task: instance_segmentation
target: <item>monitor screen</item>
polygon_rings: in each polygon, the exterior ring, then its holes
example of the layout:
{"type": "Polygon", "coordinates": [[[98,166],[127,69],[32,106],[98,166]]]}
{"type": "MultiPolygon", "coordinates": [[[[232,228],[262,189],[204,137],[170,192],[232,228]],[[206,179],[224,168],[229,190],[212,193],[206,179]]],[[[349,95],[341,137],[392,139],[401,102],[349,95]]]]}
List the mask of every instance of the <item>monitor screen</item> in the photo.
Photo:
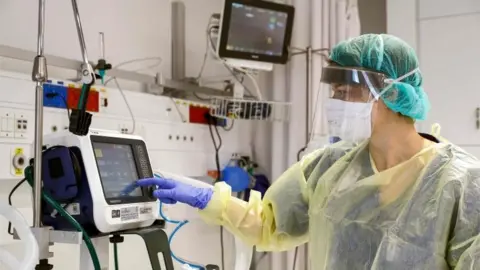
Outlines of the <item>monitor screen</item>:
{"type": "Polygon", "coordinates": [[[139,177],[131,145],[107,143],[93,142],[93,146],[99,172],[106,200],[124,196],[137,197],[143,196],[142,190],[138,188],[127,195],[123,195],[122,192],[135,181],[139,180],[139,177]]]}
{"type": "Polygon", "coordinates": [[[288,19],[288,13],[284,12],[271,10],[233,2],[231,5],[230,24],[228,35],[226,49],[230,51],[244,52],[248,53],[269,55],[274,56],[282,56],[286,34],[286,30],[288,19]]]}

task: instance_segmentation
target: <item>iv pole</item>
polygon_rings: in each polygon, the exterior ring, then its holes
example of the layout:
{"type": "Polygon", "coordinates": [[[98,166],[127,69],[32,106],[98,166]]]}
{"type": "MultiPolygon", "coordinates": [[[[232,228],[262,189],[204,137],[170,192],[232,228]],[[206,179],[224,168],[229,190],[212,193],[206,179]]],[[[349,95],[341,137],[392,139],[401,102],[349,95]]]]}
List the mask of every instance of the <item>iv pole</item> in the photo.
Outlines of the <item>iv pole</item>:
{"type": "MultiPolygon", "coordinates": [[[[313,62],[313,56],[316,54],[324,56],[323,52],[327,52],[330,50],[325,48],[318,49],[314,49],[310,46],[307,46],[306,49],[295,48],[295,47],[290,48],[291,51],[296,51],[290,53],[290,57],[301,55],[305,54],[306,60],[306,84],[305,113],[306,124],[305,127],[305,146],[298,151],[297,156],[297,161],[299,161],[302,152],[304,152],[307,147],[310,140],[310,96],[312,88],[313,62]]],[[[305,270],[309,270],[308,263],[309,260],[308,255],[308,244],[305,244],[305,251],[304,255],[305,265],[305,270]]],[[[295,251],[293,266],[295,270],[298,253],[298,246],[295,251]]]]}
{"type": "Polygon", "coordinates": [[[35,127],[34,148],[35,166],[34,175],[35,179],[34,184],[34,197],[33,224],[34,228],[41,228],[41,186],[42,158],[41,160],[43,141],[42,143],[43,131],[43,85],[47,80],[48,76],[46,59],[44,55],[44,42],[45,20],[45,0],[39,0],[38,28],[37,47],[37,55],[34,59],[34,63],[32,73],[32,79],[36,84],[35,91],[36,89],[35,114],[35,127]]]}
{"type": "MultiPolygon", "coordinates": [[[[42,172],[43,132],[43,98],[44,94],[43,85],[48,81],[47,61],[44,52],[45,20],[45,13],[46,5],[45,0],[39,0],[38,17],[37,54],[33,61],[32,80],[36,83],[35,90],[35,125],[34,148],[34,179],[33,202],[34,206],[33,213],[33,226],[32,231],[34,232],[39,248],[40,262],[35,269],[52,269],[53,265],[48,264],[48,258],[50,257],[49,246],[51,241],[50,228],[41,226],[41,186],[42,172]]],[[[92,67],[88,61],[87,52],[77,4],[77,0],[72,0],[72,5],[83,61],[81,68],[82,83],[92,85],[95,80],[95,74],[92,67]]],[[[89,88],[85,89],[87,99],[89,88]]]]}
{"type": "Polygon", "coordinates": [[[305,150],[310,139],[310,96],[312,88],[313,56],[316,54],[326,57],[322,52],[328,52],[330,49],[322,48],[318,49],[314,49],[309,45],[306,49],[302,49],[293,47],[292,46],[291,51],[295,50],[297,52],[292,52],[289,57],[305,54],[306,58],[306,89],[305,110],[306,108],[305,115],[306,119],[305,134],[305,146],[299,151],[297,156],[297,160],[300,160],[300,154],[305,150]]]}

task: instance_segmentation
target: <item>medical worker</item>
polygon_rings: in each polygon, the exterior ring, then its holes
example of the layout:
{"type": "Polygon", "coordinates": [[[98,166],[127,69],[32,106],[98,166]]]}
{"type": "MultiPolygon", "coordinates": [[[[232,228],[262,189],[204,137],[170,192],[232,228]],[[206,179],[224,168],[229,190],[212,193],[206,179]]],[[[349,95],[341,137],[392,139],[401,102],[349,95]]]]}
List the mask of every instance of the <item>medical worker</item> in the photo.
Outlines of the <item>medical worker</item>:
{"type": "Polygon", "coordinates": [[[139,186],[158,185],[155,196],[164,203],[182,202],[197,208],[206,221],[223,226],[237,236],[265,251],[285,251],[308,242],[310,246],[310,264],[312,270],[398,269],[480,269],[480,168],[477,159],[460,148],[447,142],[441,142],[434,136],[416,132],[414,121],[426,119],[429,108],[428,98],[422,87],[422,77],[417,57],[413,49],[395,36],[368,34],[342,42],[332,49],[329,66],[323,69],[322,82],[331,85],[331,95],[326,105],[326,114],[331,134],[341,138],[340,142],[313,152],[288,169],[268,190],[262,201],[257,193],[247,202],[234,198],[227,184],[219,183],[212,189],[194,187],[167,179],[147,179],[138,181],[139,186]]]}

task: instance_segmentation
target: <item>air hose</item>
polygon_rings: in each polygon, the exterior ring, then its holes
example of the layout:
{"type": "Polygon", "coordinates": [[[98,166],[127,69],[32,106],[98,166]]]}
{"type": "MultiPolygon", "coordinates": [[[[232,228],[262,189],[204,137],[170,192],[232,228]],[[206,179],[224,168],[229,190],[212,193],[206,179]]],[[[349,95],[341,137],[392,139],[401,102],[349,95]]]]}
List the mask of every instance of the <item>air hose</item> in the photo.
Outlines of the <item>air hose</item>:
{"type": "Polygon", "coordinates": [[[90,90],[90,85],[86,84],[83,84],[81,89],[80,96],[78,101],[77,108],[79,110],[86,110],[85,104],[88,103],[84,100],[87,99],[88,99],[88,95],[90,90]]]}
{"type": "MultiPolygon", "coordinates": [[[[101,267],[99,259],[93,244],[90,238],[87,233],[79,223],[57,202],[47,194],[42,191],[42,198],[52,207],[73,226],[77,231],[82,232],[82,236],[85,243],[90,254],[93,264],[95,270],[101,270],[101,267]]],[[[25,176],[32,189],[34,185],[33,176],[33,170],[32,166],[25,167],[25,176]]]]}
{"type": "MultiPolygon", "coordinates": [[[[161,218],[165,220],[165,222],[166,222],[177,225],[170,235],[169,234],[168,240],[169,246],[173,246],[171,244],[176,233],[184,226],[190,222],[187,220],[182,221],[174,220],[170,219],[164,215],[163,210],[163,204],[164,203],[160,202],[159,207],[159,214],[161,218]]],[[[205,267],[201,265],[188,262],[182,259],[175,255],[173,251],[171,251],[171,254],[172,258],[178,262],[183,265],[188,265],[193,268],[195,268],[201,270],[205,269],[205,267]]],[[[157,174],[153,175],[158,178],[161,178],[161,176],[157,174]]]]}

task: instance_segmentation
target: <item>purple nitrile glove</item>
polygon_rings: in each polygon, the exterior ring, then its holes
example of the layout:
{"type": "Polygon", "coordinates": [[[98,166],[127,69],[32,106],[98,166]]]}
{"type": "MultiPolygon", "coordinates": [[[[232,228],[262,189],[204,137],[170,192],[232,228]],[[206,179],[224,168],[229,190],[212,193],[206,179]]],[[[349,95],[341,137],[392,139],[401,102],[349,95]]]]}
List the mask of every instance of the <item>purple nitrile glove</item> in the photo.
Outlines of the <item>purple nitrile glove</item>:
{"type": "Polygon", "coordinates": [[[157,188],[152,194],[157,198],[163,203],[170,204],[174,204],[178,202],[184,203],[196,208],[200,209],[204,209],[207,205],[211,198],[213,194],[213,190],[209,188],[201,188],[190,185],[177,181],[169,179],[161,178],[149,178],[145,179],[141,179],[136,182],[138,186],[146,187],[147,186],[157,186],[157,188]]]}

